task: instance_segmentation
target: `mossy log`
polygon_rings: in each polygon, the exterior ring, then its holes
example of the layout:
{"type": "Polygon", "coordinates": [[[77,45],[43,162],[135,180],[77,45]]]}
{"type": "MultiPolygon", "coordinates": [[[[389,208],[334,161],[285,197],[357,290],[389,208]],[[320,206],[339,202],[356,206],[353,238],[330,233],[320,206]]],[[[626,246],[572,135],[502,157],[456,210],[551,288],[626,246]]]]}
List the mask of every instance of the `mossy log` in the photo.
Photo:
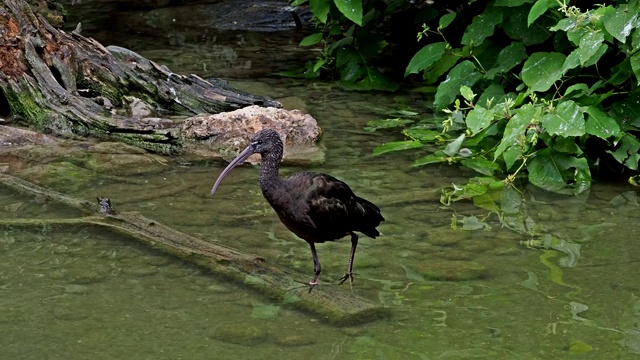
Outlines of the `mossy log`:
{"type": "Polygon", "coordinates": [[[0,183],[19,192],[33,195],[70,206],[88,214],[84,217],[56,219],[0,219],[0,227],[25,228],[37,229],[43,225],[55,227],[86,226],[99,226],[159,249],[167,253],[211,270],[215,274],[230,280],[244,284],[269,297],[294,307],[316,315],[330,323],[343,324],[351,324],[372,321],[380,318],[385,312],[383,307],[356,295],[346,286],[319,286],[309,294],[307,286],[293,279],[286,271],[271,264],[266,259],[203,240],[176,230],[136,213],[110,211],[96,203],[74,198],[6,174],[0,174],[0,183]]]}
{"type": "Polygon", "coordinates": [[[166,129],[172,127],[171,121],[154,124],[131,118],[126,112],[127,101],[140,101],[166,119],[172,116],[189,116],[201,113],[216,113],[235,110],[251,105],[280,107],[279,103],[267,97],[255,96],[235,90],[223,81],[207,81],[195,75],[184,76],[172,73],[169,69],[146,59],[132,51],[117,47],[104,47],[95,40],[81,36],[77,31],[69,33],[53,27],[41,15],[34,13],[24,0],[4,0],[0,5],[0,105],[7,105],[10,113],[3,112],[0,116],[11,116],[37,130],[64,136],[90,136],[129,143],[151,151],[167,154],[179,152],[182,148],[182,139],[166,129]]]}

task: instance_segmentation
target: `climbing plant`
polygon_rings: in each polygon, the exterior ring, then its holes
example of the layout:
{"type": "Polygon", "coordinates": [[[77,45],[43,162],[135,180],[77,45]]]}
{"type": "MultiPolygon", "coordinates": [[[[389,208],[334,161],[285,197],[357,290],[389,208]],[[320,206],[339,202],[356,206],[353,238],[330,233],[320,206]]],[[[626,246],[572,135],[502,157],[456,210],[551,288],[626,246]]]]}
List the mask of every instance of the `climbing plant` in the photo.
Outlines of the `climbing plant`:
{"type": "MultiPolygon", "coordinates": [[[[418,122],[403,130],[408,140],[378,146],[376,154],[422,146],[428,143],[437,144],[437,149],[414,161],[415,167],[436,163],[459,163],[493,179],[503,179],[507,184],[523,173],[532,184],[553,192],[579,194],[590,187],[592,171],[607,154],[624,168],[637,173],[640,145],[637,135],[640,131],[640,6],[637,0],[589,9],[581,9],[556,0],[494,0],[467,26],[457,48],[444,37],[442,30],[455,22],[455,14],[442,15],[437,30],[426,27],[418,36],[440,37],[440,41],[430,43],[417,52],[406,68],[406,74],[421,74],[426,84],[438,82],[433,106],[447,115],[439,126],[418,122]]],[[[473,197],[478,191],[487,190],[492,181],[473,181],[456,193],[456,198],[473,197]]]]}
{"type": "MultiPolygon", "coordinates": [[[[426,20],[417,36],[418,43],[424,44],[406,64],[405,77],[419,78],[423,89],[434,89],[433,108],[442,116],[437,123],[432,118],[402,117],[371,122],[369,129],[400,127],[407,140],[379,145],[373,152],[378,155],[394,151],[411,150],[426,153],[414,162],[414,167],[437,163],[461,164],[482,175],[450,193],[449,201],[475,196],[498,182],[509,183],[518,178],[526,178],[530,183],[550,191],[567,194],[579,194],[590,187],[593,173],[602,165],[602,159],[618,164],[616,171],[627,171],[632,175],[637,173],[640,156],[640,90],[640,0],[610,1],[606,6],[559,0],[493,0],[484,2],[474,17],[460,16],[460,12],[422,6],[411,21],[426,20]]],[[[302,40],[302,46],[321,45],[321,56],[305,68],[307,76],[318,76],[323,72],[337,74],[342,84],[358,90],[393,90],[398,86],[373,64],[388,44],[382,30],[386,20],[416,4],[412,1],[307,0],[317,18],[318,31],[302,40]]],[[[306,0],[295,0],[294,5],[303,4],[306,0]]]]}

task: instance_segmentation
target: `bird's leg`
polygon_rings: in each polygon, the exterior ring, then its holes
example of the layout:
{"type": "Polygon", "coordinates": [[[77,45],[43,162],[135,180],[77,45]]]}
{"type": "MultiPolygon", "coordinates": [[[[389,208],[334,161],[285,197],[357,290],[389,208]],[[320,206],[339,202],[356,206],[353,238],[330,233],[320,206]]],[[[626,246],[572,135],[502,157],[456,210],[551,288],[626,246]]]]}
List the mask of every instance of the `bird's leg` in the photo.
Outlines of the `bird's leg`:
{"type": "Polygon", "coordinates": [[[321,272],[321,267],[320,262],[318,258],[314,243],[310,242],[309,243],[312,254],[314,265],[314,276],[312,280],[309,282],[310,289],[309,287],[309,294],[313,289],[318,283],[318,279],[321,272]]]}
{"type": "Polygon", "coordinates": [[[351,236],[351,242],[352,244],[346,274],[340,279],[340,283],[338,284],[341,284],[348,279],[349,279],[350,283],[351,286],[353,282],[352,268],[357,245],[358,243],[358,235],[353,232],[348,232],[351,236]]]}

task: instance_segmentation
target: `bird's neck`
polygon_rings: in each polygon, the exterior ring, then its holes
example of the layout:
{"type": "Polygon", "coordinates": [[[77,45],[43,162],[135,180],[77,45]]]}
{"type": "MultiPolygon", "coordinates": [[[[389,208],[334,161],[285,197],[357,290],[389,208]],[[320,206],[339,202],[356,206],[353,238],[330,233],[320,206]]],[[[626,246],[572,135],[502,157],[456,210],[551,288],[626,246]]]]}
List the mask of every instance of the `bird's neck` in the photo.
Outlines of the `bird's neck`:
{"type": "Polygon", "coordinates": [[[260,182],[263,192],[269,192],[278,186],[282,181],[279,176],[279,172],[280,162],[282,158],[282,152],[279,153],[275,152],[270,152],[262,155],[262,160],[260,174],[260,182]]]}

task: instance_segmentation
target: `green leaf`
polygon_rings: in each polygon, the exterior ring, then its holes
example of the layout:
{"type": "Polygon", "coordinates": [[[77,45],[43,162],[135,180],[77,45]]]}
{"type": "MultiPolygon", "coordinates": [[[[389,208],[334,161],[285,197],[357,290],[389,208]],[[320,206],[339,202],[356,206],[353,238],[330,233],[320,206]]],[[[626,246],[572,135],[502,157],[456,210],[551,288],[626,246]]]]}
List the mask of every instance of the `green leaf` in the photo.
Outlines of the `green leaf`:
{"type": "Polygon", "coordinates": [[[444,53],[446,46],[445,42],[439,42],[430,44],[424,47],[416,53],[410,61],[405,71],[405,77],[411,74],[418,73],[421,71],[426,70],[430,67],[437,61],[441,59],[444,53]]]}
{"type": "Polygon", "coordinates": [[[308,0],[294,0],[291,4],[291,6],[299,6],[304,4],[308,2],[308,0]]]}
{"type": "Polygon", "coordinates": [[[502,25],[503,30],[510,38],[521,42],[526,46],[544,43],[550,36],[550,32],[542,30],[539,26],[528,26],[528,19],[530,7],[526,6],[522,6],[520,7],[506,9],[504,15],[504,22],[502,25]]]}
{"type": "Polygon", "coordinates": [[[628,134],[624,134],[619,143],[620,147],[614,151],[607,150],[608,153],[612,154],[615,159],[620,163],[633,170],[638,170],[638,162],[640,159],[640,142],[632,135],[628,134]]]}
{"type": "Polygon", "coordinates": [[[604,41],[604,34],[601,32],[590,31],[585,34],[581,39],[579,44],[578,53],[579,58],[582,65],[583,65],[588,61],[597,53],[600,48],[600,46],[604,41]]]}
{"type": "Polygon", "coordinates": [[[568,40],[575,46],[579,46],[580,40],[588,33],[592,31],[591,29],[585,26],[577,25],[576,27],[568,30],[566,34],[568,40]]]}
{"type": "Polygon", "coordinates": [[[454,67],[448,74],[446,80],[439,84],[434,101],[434,106],[438,111],[453,103],[459,92],[461,86],[472,86],[481,78],[481,74],[477,72],[475,66],[472,62],[465,60],[454,67]]]}
{"type": "Polygon", "coordinates": [[[552,142],[551,147],[554,151],[576,155],[582,155],[583,152],[576,142],[574,137],[555,137],[552,142]]]}
{"type": "Polygon", "coordinates": [[[338,49],[336,53],[336,66],[340,72],[341,80],[348,82],[351,81],[356,81],[364,75],[364,68],[357,50],[351,46],[345,46],[338,49]]]}
{"type": "Polygon", "coordinates": [[[492,79],[498,74],[502,73],[506,73],[519,64],[527,57],[525,46],[520,42],[514,41],[509,45],[501,50],[498,56],[495,66],[487,71],[484,77],[488,79],[492,79]]]}
{"type": "Polygon", "coordinates": [[[475,171],[484,175],[491,176],[497,171],[501,170],[498,164],[487,159],[483,157],[478,156],[478,157],[464,159],[460,163],[465,166],[475,171]]]}
{"type": "MultiPolygon", "coordinates": [[[[628,119],[632,120],[631,123],[634,127],[640,127],[640,93],[635,92],[630,94],[624,101],[619,102],[612,105],[612,109],[614,110],[614,117],[618,119],[628,119]]],[[[624,126],[624,123],[620,124],[624,126]]],[[[624,127],[622,130],[626,130],[624,127]]]]}
{"type": "Polygon", "coordinates": [[[639,21],[639,16],[637,11],[630,9],[628,5],[621,5],[615,8],[615,12],[607,12],[603,19],[604,26],[607,31],[621,43],[625,43],[627,37],[633,29],[638,27],[639,21]]]}
{"type": "Polygon", "coordinates": [[[632,34],[632,39],[631,43],[632,49],[636,49],[640,48],[640,32],[637,28],[632,34]]]}
{"type": "Polygon", "coordinates": [[[319,71],[322,67],[323,66],[325,65],[326,61],[325,59],[318,59],[316,63],[315,63],[313,67],[313,71],[314,73],[319,71]]]}
{"type": "Polygon", "coordinates": [[[475,109],[470,110],[466,117],[466,122],[467,126],[471,131],[474,135],[478,133],[489,126],[494,119],[495,113],[493,110],[488,110],[477,105],[475,109]]]}
{"type": "Polygon", "coordinates": [[[323,34],[321,33],[314,33],[302,39],[300,43],[299,42],[299,46],[309,46],[314,45],[320,42],[323,38],[323,34]]]}
{"type": "MultiPolygon", "coordinates": [[[[570,343],[569,349],[569,353],[572,355],[577,355],[582,354],[589,353],[593,350],[593,346],[587,343],[577,339],[572,339],[570,343]]],[[[588,319],[583,319],[586,320],[588,319]]]]}
{"type": "Polygon", "coordinates": [[[493,212],[500,213],[500,208],[498,205],[500,198],[501,190],[505,185],[503,181],[496,180],[492,178],[491,183],[487,184],[488,188],[488,192],[473,197],[473,202],[474,206],[493,212]]]}
{"type": "Polygon", "coordinates": [[[496,105],[502,103],[505,97],[504,89],[502,85],[493,83],[493,84],[489,85],[482,94],[477,101],[476,106],[479,106],[488,108],[492,108],[496,105]],[[491,106],[488,106],[490,102],[491,106]]]}
{"type": "Polygon", "coordinates": [[[475,97],[475,95],[472,90],[472,89],[467,86],[461,86],[460,90],[460,94],[462,95],[464,99],[471,103],[472,103],[475,97]]]}
{"type": "Polygon", "coordinates": [[[473,147],[478,147],[484,144],[487,145],[487,141],[489,146],[494,146],[496,140],[495,138],[499,133],[502,137],[504,126],[507,123],[506,119],[500,119],[500,121],[493,122],[490,126],[476,134],[475,133],[472,137],[468,137],[465,142],[465,146],[470,148],[473,147]]]}
{"type": "Polygon", "coordinates": [[[577,27],[577,23],[573,20],[568,18],[564,18],[559,21],[556,25],[548,29],[551,31],[564,31],[566,32],[573,29],[577,27]]]}
{"type": "Polygon", "coordinates": [[[389,142],[382,144],[373,149],[373,155],[380,155],[385,153],[411,149],[417,148],[422,146],[422,143],[419,141],[408,140],[404,141],[389,142]]]}
{"type": "Polygon", "coordinates": [[[512,146],[507,148],[502,154],[503,159],[505,164],[506,171],[510,171],[513,166],[518,160],[522,159],[523,151],[524,153],[525,143],[516,146],[512,146]]]}
{"type": "Polygon", "coordinates": [[[518,141],[519,138],[524,137],[525,130],[535,119],[539,118],[541,110],[530,104],[524,104],[518,111],[509,121],[505,127],[504,136],[494,154],[494,161],[508,148],[515,146],[521,146],[518,141]]]}
{"type": "Polygon", "coordinates": [[[398,88],[398,84],[389,79],[379,70],[375,67],[369,64],[363,62],[362,55],[357,49],[351,46],[345,46],[338,49],[336,55],[336,66],[340,72],[341,80],[340,84],[347,88],[364,91],[375,90],[394,91],[398,88]]]}
{"type": "Polygon", "coordinates": [[[525,212],[524,206],[524,202],[523,193],[519,190],[511,186],[507,186],[503,187],[500,196],[500,204],[501,210],[503,214],[514,215],[519,215],[525,212]]]}
{"type": "Polygon", "coordinates": [[[331,0],[310,0],[309,2],[311,10],[317,19],[323,24],[327,22],[327,18],[330,8],[331,0]]]}
{"type": "Polygon", "coordinates": [[[354,90],[363,91],[377,90],[382,91],[396,91],[400,85],[384,75],[381,71],[374,67],[368,66],[364,66],[363,68],[364,77],[353,81],[341,81],[340,84],[347,88],[354,90]]]}
{"type": "Polygon", "coordinates": [[[629,296],[629,300],[625,300],[623,306],[620,306],[620,316],[617,328],[620,329],[625,337],[625,341],[624,345],[628,353],[636,354],[640,353],[640,337],[638,333],[638,325],[640,322],[640,300],[633,292],[626,296],[629,296]]]}
{"type": "Polygon", "coordinates": [[[364,129],[366,131],[372,132],[381,129],[385,129],[401,127],[411,123],[412,121],[407,119],[395,118],[389,119],[378,119],[369,121],[364,129]]]}
{"type": "Polygon", "coordinates": [[[586,132],[606,140],[612,137],[617,137],[620,133],[620,128],[616,120],[606,114],[606,113],[594,106],[589,106],[586,111],[588,115],[585,128],[586,132]]]}
{"type": "Polygon", "coordinates": [[[445,28],[455,19],[456,15],[456,13],[455,12],[451,12],[443,16],[439,19],[439,25],[438,29],[441,30],[445,28]]]}
{"type": "Polygon", "coordinates": [[[466,137],[464,133],[457,138],[453,141],[446,145],[445,149],[443,150],[444,154],[445,154],[451,157],[458,155],[460,149],[465,138],[466,137]]]}
{"type": "Polygon", "coordinates": [[[566,58],[563,54],[555,52],[549,53],[539,52],[531,55],[525,62],[522,72],[522,81],[534,91],[543,92],[547,91],[555,82],[559,80],[563,74],[563,64],[566,58]]]}
{"type": "Polygon", "coordinates": [[[462,216],[462,220],[460,222],[463,224],[462,229],[465,230],[470,231],[483,229],[488,226],[485,222],[480,220],[475,216],[462,216]]]}
{"type": "Polygon", "coordinates": [[[411,128],[404,131],[403,132],[406,136],[414,140],[417,140],[423,142],[428,142],[436,140],[441,134],[439,131],[430,130],[426,129],[419,129],[411,128]]]}
{"type": "Polygon", "coordinates": [[[630,58],[630,62],[632,70],[636,78],[637,85],[640,85],[640,53],[636,52],[630,58]]]}
{"type": "Polygon", "coordinates": [[[583,65],[583,67],[586,67],[594,65],[602,58],[607,51],[609,46],[605,43],[601,43],[598,48],[594,53],[583,65]]]}
{"type": "Polygon", "coordinates": [[[527,22],[527,26],[531,27],[531,24],[548,10],[552,6],[557,3],[553,0],[539,0],[534,3],[529,12],[527,22]]]}
{"type": "Polygon", "coordinates": [[[352,21],[356,24],[360,26],[362,25],[362,17],[363,11],[362,4],[362,0],[334,0],[336,6],[341,13],[348,19],[352,21]]]}
{"type": "Polygon", "coordinates": [[[412,165],[413,167],[417,167],[435,163],[440,163],[444,162],[448,159],[447,158],[442,151],[437,151],[433,154],[431,154],[424,157],[418,159],[414,161],[412,165]]]}
{"type": "Polygon", "coordinates": [[[520,283],[520,285],[521,285],[532,290],[539,291],[538,288],[539,283],[538,278],[536,274],[530,271],[527,271],[528,275],[528,279],[520,283]]]}
{"type": "Polygon", "coordinates": [[[567,71],[577,67],[580,66],[580,54],[579,56],[580,49],[574,49],[566,58],[563,64],[562,71],[562,73],[566,73],[567,71]]]}
{"type": "Polygon", "coordinates": [[[472,45],[477,46],[483,43],[485,39],[494,33],[495,26],[502,23],[503,13],[502,9],[496,8],[488,8],[480,15],[474,17],[471,24],[466,28],[461,40],[461,44],[466,45],[472,45]]]}
{"type": "Polygon", "coordinates": [[[453,67],[457,63],[460,58],[453,54],[445,53],[440,60],[436,61],[435,63],[429,71],[425,71],[423,78],[426,84],[432,84],[436,82],[439,78],[453,67]]]}
{"type": "Polygon", "coordinates": [[[570,97],[578,97],[583,96],[588,94],[589,89],[587,85],[583,83],[579,83],[570,86],[565,90],[564,96],[565,98],[570,97]]]}
{"type": "Polygon", "coordinates": [[[554,152],[550,149],[546,149],[539,152],[528,164],[527,168],[529,175],[529,181],[534,185],[546,190],[559,193],[576,195],[584,191],[590,187],[591,182],[591,178],[587,160],[584,158],[579,158],[566,154],[554,152]]]}
{"type": "Polygon", "coordinates": [[[473,181],[478,178],[472,178],[468,183],[461,187],[454,184],[452,191],[443,190],[443,194],[441,196],[441,203],[448,205],[454,202],[467,199],[471,199],[484,194],[488,192],[488,186],[481,182],[473,181]]]}
{"type": "Polygon", "coordinates": [[[356,39],[358,49],[360,53],[363,58],[371,58],[377,56],[388,44],[385,40],[376,34],[374,34],[367,32],[358,32],[356,39]]]}
{"type": "Polygon", "coordinates": [[[581,136],[585,134],[585,124],[583,111],[573,100],[567,100],[559,104],[555,110],[555,113],[550,113],[543,116],[541,122],[547,132],[552,135],[559,135],[564,137],[573,136],[581,136]]]}

